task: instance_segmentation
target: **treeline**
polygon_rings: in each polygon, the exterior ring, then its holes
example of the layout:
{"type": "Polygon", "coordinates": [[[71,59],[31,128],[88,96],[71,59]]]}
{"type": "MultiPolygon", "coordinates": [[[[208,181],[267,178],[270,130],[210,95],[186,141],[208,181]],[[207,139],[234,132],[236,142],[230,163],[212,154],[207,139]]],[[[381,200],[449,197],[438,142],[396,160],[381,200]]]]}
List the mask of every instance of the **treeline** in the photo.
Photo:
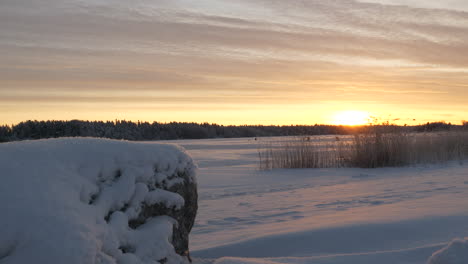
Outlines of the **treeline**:
{"type": "MultiPolygon", "coordinates": [[[[221,138],[250,137],[285,136],[316,135],[321,135],[334,134],[338,135],[349,134],[367,129],[364,127],[355,127],[328,125],[315,125],[309,126],[301,125],[279,126],[248,125],[236,126],[227,126],[215,124],[204,123],[200,124],[196,123],[181,123],[177,122],[165,123],[152,122],[154,123],[123,121],[119,120],[113,121],[87,121],[74,120],[70,121],[27,121],[11,126],[4,125],[0,127],[0,142],[4,142],[20,140],[33,139],[65,137],[95,137],[115,139],[138,140],[136,141],[153,140],[190,139],[221,138]]],[[[437,122],[411,127],[400,127],[392,125],[382,125],[382,128],[394,129],[397,128],[419,132],[441,130],[449,130],[455,127],[462,127],[443,122],[437,122]]],[[[468,123],[465,122],[463,126],[468,127],[468,123]]]]}

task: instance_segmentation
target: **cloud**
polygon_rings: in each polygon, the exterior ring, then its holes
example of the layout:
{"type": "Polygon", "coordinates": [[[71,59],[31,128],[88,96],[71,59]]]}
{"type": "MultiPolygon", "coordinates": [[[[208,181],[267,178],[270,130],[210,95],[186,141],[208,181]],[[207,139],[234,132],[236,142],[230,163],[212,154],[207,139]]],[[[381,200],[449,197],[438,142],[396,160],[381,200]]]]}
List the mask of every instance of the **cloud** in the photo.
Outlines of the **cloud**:
{"type": "MultiPolygon", "coordinates": [[[[197,103],[209,102],[213,91],[238,93],[238,97],[216,96],[216,102],[255,101],[261,104],[276,104],[281,97],[289,99],[289,103],[326,101],[337,98],[347,101],[360,99],[379,102],[409,102],[420,96],[418,102],[429,104],[435,100],[451,101],[466,100],[468,57],[468,13],[462,12],[466,6],[462,1],[451,2],[451,8],[427,9],[434,7],[429,3],[414,0],[404,7],[393,1],[370,1],[362,2],[343,0],[330,1],[276,0],[208,0],[204,1],[168,0],[153,1],[67,0],[6,0],[0,2],[0,47],[2,59],[0,63],[0,92],[31,91],[49,92],[57,91],[59,97],[36,97],[40,102],[68,100],[60,91],[87,91],[95,89],[99,95],[87,103],[105,102],[105,93],[111,90],[155,91],[169,93],[165,101],[183,102],[170,95],[171,91],[198,92],[197,103]],[[264,94],[263,98],[249,97],[252,90],[264,94]]],[[[36,99],[17,93],[15,101],[33,101],[36,99]]],[[[146,99],[134,97],[133,102],[146,99]]]]}
{"type": "Polygon", "coordinates": [[[380,3],[386,5],[398,5],[414,7],[420,8],[437,9],[444,9],[458,11],[468,12],[468,3],[463,0],[452,0],[438,1],[416,0],[359,0],[362,2],[376,3],[380,3]]]}

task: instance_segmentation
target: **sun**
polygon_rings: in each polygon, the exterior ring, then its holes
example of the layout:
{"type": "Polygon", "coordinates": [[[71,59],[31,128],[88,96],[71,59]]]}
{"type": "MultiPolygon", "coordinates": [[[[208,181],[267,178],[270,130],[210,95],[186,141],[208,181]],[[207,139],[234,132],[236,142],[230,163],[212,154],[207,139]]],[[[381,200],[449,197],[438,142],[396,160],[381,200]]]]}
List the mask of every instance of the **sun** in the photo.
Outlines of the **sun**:
{"type": "Polygon", "coordinates": [[[363,125],[369,123],[370,118],[371,118],[369,113],[364,111],[356,111],[352,110],[354,111],[345,111],[337,112],[334,117],[333,122],[333,124],[338,125],[347,125],[351,126],[358,125],[363,125]]]}

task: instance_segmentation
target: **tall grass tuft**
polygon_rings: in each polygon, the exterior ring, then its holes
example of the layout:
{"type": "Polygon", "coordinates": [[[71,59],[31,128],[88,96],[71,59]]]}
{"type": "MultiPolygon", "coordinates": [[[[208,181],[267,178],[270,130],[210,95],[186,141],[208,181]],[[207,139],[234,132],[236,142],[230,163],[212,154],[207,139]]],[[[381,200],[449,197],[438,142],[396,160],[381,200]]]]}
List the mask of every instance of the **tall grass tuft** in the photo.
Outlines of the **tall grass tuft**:
{"type": "Polygon", "coordinates": [[[360,134],[354,135],[354,138],[350,145],[350,152],[348,153],[349,161],[348,166],[366,168],[389,167],[404,166],[409,164],[409,151],[411,144],[411,140],[409,134],[397,130],[388,132],[381,131],[381,127],[369,127],[370,131],[360,134]]]}
{"type": "Polygon", "coordinates": [[[338,144],[338,141],[327,142],[319,141],[312,141],[310,137],[304,137],[302,138],[295,138],[289,141],[281,142],[280,143],[270,142],[265,143],[259,150],[260,169],[265,170],[279,168],[326,168],[339,167],[343,166],[343,156],[341,153],[342,144],[338,144]]]}
{"type": "Polygon", "coordinates": [[[399,130],[391,131],[381,129],[376,125],[365,132],[357,134],[352,137],[336,137],[333,141],[329,139],[325,141],[313,140],[309,137],[297,138],[281,142],[267,142],[258,150],[260,169],[265,170],[279,168],[328,168],[349,167],[370,168],[407,166],[417,164],[430,164],[446,162],[456,160],[462,162],[468,159],[468,131],[461,131],[437,133],[408,133],[399,130]]]}

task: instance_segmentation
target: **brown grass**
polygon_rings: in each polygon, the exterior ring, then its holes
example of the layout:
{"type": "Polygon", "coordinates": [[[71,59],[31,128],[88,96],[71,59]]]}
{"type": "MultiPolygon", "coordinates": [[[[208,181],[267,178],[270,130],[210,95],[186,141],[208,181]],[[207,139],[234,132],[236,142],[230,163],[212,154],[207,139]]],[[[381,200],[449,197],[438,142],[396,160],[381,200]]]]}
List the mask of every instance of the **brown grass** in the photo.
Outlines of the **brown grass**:
{"type": "Polygon", "coordinates": [[[289,168],[323,168],[342,167],[344,163],[341,148],[345,146],[338,141],[326,142],[314,141],[310,140],[310,137],[305,137],[301,138],[295,138],[289,141],[281,142],[280,143],[270,142],[265,143],[259,150],[260,169],[289,168]]]}
{"type": "Polygon", "coordinates": [[[420,134],[395,131],[382,133],[377,130],[371,130],[365,133],[357,134],[350,138],[337,138],[331,141],[314,141],[309,137],[280,142],[266,142],[259,150],[260,169],[289,168],[328,168],[349,167],[370,168],[407,166],[417,164],[428,164],[441,163],[456,160],[462,162],[468,158],[468,132],[464,131],[420,134]]]}

